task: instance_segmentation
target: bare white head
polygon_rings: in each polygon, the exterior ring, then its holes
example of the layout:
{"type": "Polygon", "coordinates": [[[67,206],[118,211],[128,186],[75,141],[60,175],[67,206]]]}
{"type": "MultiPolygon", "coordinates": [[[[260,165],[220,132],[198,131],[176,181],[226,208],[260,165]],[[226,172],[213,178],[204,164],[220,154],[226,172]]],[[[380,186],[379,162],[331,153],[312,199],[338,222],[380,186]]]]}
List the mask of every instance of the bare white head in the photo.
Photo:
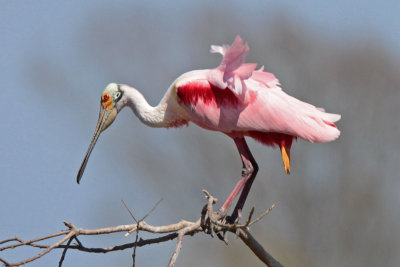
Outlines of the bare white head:
{"type": "Polygon", "coordinates": [[[109,83],[111,84],[107,85],[101,96],[101,102],[98,122],[91,142],[88,149],[84,159],[79,170],[77,177],[77,183],[79,183],[81,179],[87,163],[91,153],[97,141],[100,134],[112,124],[116,117],[119,111],[125,106],[127,102],[124,96],[124,92],[118,84],[114,83],[109,83]]]}

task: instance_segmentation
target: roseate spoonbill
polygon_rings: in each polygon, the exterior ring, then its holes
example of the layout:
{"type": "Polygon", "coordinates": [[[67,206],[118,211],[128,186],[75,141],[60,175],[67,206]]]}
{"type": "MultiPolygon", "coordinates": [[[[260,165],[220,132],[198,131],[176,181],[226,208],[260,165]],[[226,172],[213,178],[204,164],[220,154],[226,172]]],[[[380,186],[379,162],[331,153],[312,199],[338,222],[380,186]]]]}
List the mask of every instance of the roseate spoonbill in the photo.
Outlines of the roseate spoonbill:
{"type": "Polygon", "coordinates": [[[258,170],[258,166],[250,151],[244,137],[251,137],[265,145],[280,148],[285,172],[290,173],[290,150],[293,139],[301,138],[311,142],[328,142],[336,139],[340,134],[334,123],[339,120],[341,116],[337,114],[326,113],[323,109],[301,101],[288,95],[280,88],[278,79],[271,73],[265,72],[262,67],[256,71],[256,63],[245,63],[249,48],[238,35],[232,45],[211,46],[210,53],[219,53],[223,56],[221,64],[215,69],[196,70],[185,73],[176,79],[169,88],[159,104],[155,107],[150,106],[141,93],[128,85],[111,83],[107,86],[101,96],[101,102],[98,122],[91,142],[77,176],[77,182],[80,182],[89,157],[99,136],[114,120],[117,115],[125,106],[129,106],[140,120],[145,124],[151,127],[179,127],[192,122],[203,128],[214,131],[220,131],[233,139],[237,147],[243,164],[241,178],[219,210],[220,214],[226,215],[228,209],[241,190],[241,194],[230,219],[236,219],[240,214],[250,189],[258,170]]]}

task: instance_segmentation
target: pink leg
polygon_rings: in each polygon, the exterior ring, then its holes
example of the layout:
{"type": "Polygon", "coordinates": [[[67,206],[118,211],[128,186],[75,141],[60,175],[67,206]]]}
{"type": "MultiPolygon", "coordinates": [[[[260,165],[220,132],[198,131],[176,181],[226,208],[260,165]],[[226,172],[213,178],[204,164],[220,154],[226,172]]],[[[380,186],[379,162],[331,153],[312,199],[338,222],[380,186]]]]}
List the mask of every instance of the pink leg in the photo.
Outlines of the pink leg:
{"type": "Polygon", "coordinates": [[[243,189],[238,201],[232,214],[230,218],[234,221],[238,216],[241,212],[244,205],[252,184],[255,178],[258,171],[258,166],[248,147],[247,143],[243,137],[238,138],[234,138],[235,143],[237,147],[243,163],[241,179],[238,182],[222,206],[221,205],[220,211],[222,214],[226,214],[233,201],[235,200],[239,192],[243,189]]]}

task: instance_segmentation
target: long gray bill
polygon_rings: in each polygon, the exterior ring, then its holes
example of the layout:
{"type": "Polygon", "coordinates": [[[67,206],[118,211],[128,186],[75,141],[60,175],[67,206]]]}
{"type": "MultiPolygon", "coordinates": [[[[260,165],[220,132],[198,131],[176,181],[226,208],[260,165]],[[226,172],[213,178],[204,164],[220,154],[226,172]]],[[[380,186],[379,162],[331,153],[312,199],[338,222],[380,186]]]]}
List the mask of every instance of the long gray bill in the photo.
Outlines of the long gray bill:
{"type": "Polygon", "coordinates": [[[77,183],[79,184],[83,174],[89,158],[92,151],[97,141],[100,134],[101,133],[110,111],[106,110],[105,108],[101,107],[100,110],[98,122],[91,142],[84,158],[81,165],[77,175],[77,183]]]}

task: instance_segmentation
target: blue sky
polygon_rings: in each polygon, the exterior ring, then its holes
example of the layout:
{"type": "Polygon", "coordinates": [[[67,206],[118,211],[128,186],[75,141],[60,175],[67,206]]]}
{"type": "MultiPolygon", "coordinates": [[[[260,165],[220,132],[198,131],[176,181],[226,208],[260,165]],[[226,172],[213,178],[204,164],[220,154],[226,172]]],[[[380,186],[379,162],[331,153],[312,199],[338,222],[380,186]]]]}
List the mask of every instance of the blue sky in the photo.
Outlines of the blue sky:
{"type": "MultiPolygon", "coordinates": [[[[144,155],[138,154],[136,159],[115,158],[130,132],[140,131],[147,137],[133,136],[137,149],[155,149],[139,145],[149,139],[154,141],[155,147],[163,147],[159,156],[168,156],[167,150],[176,155],[183,148],[174,146],[184,134],[172,129],[163,135],[153,129],[147,129],[131,118],[132,114],[128,111],[121,115],[120,124],[101,136],[89,162],[81,185],[76,185],[75,177],[93,132],[97,118],[99,95],[107,83],[125,77],[130,70],[139,85],[146,84],[150,101],[153,105],[161,98],[160,91],[152,91],[150,82],[167,88],[172,79],[188,68],[198,68],[197,64],[186,59],[193,52],[205,54],[203,63],[213,67],[217,61],[208,55],[208,46],[189,46],[189,41],[180,39],[180,33],[185,27],[185,21],[205,6],[214,11],[211,16],[217,16],[221,12],[233,12],[240,15],[240,19],[250,25],[249,31],[262,32],[265,20],[283,14],[294,21],[320,35],[322,39],[334,39],[339,41],[356,36],[367,41],[376,39],[394,55],[399,56],[400,38],[399,1],[248,1],[233,1],[216,4],[212,1],[48,1],[1,1],[0,2],[0,90],[2,94],[0,144],[0,212],[3,218],[0,223],[0,240],[16,235],[28,239],[60,230],[66,220],[88,228],[131,223],[130,217],[119,202],[122,198],[139,214],[144,214],[160,197],[159,191],[152,191],[153,184],[140,179],[146,171],[141,164],[150,160],[144,155]],[[108,71],[106,67],[96,63],[96,46],[91,56],[84,55],[80,46],[84,39],[92,37],[82,33],[92,19],[103,15],[103,23],[118,30],[118,16],[125,16],[131,12],[136,15],[142,11],[154,24],[154,30],[147,33],[149,47],[164,48],[166,53],[176,54],[175,62],[162,62],[157,66],[157,58],[149,58],[145,69],[140,70],[137,62],[128,70],[120,69],[112,57],[114,41],[123,43],[127,35],[111,40],[104,39],[105,46],[109,41],[110,67],[116,72],[108,71]],[[147,81],[140,80],[142,73],[157,73],[164,64],[171,64],[161,80],[147,81]],[[129,164],[137,168],[138,172],[132,173],[129,164]],[[46,72],[47,77],[41,77],[43,68],[46,72]]],[[[64,266],[89,265],[110,266],[123,255],[122,264],[130,264],[129,252],[109,256],[97,255],[90,257],[84,254],[69,252],[64,266]]],[[[174,243],[144,250],[139,262],[147,266],[152,266],[151,253],[159,253],[160,257],[156,264],[163,264],[168,258],[174,243]]],[[[176,217],[171,214],[171,208],[179,202],[166,195],[153,222],[165,217],[168,222],[173,222],[176,217]]],[[[54,265],[62,252],[58,251],[31,265],[33,266],[54,265]]],[[[200,40],[206,44],[230,43],[234,37],[219,36],[219,40],[200,40]]],[[[198,181],[188,180],[196,192],[209,185],[198,181]]],[[[19,250],[8,254],[16,260],[25,255],[19,250]]],[[[139,31],[140,25],[131,25],[133,33],[139,31]]],[[[173,167],[175,160],[179,156],[175,156],[170,159],[173,167]]],[[[177,170],[175,175],[184,175],[184,171],[177,170]]],[[[121,235],[112,241],[121,242],[121,235]]],[[[144,55],[135,59],[146,60],[144,55]]],[[[202,203],[199,195],[198,206],[202,203]]],[[[152,164],[157,165],[156,157],[152,164]]],[[[189,215],[195,216],[195,211],[189,215]]]]}

